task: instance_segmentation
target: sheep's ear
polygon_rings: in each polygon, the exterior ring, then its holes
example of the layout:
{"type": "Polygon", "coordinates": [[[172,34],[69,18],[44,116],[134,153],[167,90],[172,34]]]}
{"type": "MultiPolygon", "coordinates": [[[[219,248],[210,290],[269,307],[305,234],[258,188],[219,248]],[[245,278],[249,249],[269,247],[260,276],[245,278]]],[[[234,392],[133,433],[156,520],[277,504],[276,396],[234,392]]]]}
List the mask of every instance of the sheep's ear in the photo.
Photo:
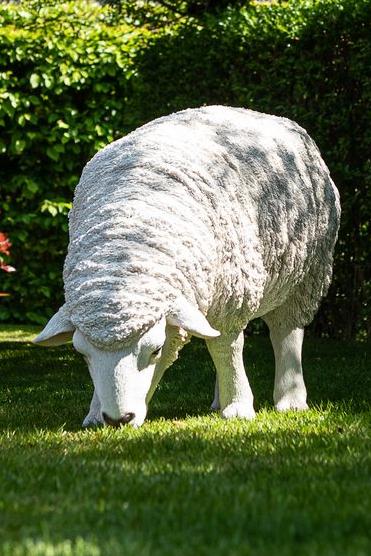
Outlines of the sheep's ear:
{"type": "Polygon", "coordinates": [[[212,328],[203,314],[195,307],[183,298],[180,299],[174,304],[167,317],[167,322],[173,326],[177,326],[196,336],[203,338],[213,338],[219,336],[220,332],[212,328]]]}
{"type": "Polygon", "coordinates": [[[33,339],[33,343],[45,346],[57,346],[65,343],[71,340],[75,329],[68,316],[64,304],[59,310],[49,321],[37,337],[33,339]]]}

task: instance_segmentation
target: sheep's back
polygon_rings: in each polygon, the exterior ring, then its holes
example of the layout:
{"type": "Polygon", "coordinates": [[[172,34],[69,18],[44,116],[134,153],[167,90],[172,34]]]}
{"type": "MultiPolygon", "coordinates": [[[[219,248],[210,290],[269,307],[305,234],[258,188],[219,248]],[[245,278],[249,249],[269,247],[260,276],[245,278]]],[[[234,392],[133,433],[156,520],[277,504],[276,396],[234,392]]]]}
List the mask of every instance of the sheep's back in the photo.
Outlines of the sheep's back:
{"type": "MultiPolygon", "coordinates": [[[[103,149],[86,166],[76,190],[70,221],[70,247],[65,269],[66,292],[83,281],[76,271],[90,257],[90,262],[100,260],[103,281],[114,258],[116,270],[118,262],[136,261],[135,252],[141,261],[137,272],[151,275],[151,267],[155,268],[161,288],[169,294],[157,302],[157,309],[175,294],[169,293],[173,286],[192,298],[216,322],[219,315],[238,314],[247,319],[270,310],[282,302],[311,269],[320,255],[331,253],[337,230],[339,209],[334,187],[316,146],[303,129],[289,120],[241,109],[216,106],[184,111],[153,121],[103,149]],[[112,252],[112,242],[117,242],[117,251],[112,252]]],[[[120,280],[127,290],[128,274],[120,271],[116,285],[120,291],[120,280]]],[[[85,266],[85,277],[90,270],[85,266]]],[[[128,282],[133,283],[132,272],[128,282]]],[[[113,289],[109,285],[106,295],[113,289]]],[[[142,295],[133,291],[129,295],[142,295]]]]}

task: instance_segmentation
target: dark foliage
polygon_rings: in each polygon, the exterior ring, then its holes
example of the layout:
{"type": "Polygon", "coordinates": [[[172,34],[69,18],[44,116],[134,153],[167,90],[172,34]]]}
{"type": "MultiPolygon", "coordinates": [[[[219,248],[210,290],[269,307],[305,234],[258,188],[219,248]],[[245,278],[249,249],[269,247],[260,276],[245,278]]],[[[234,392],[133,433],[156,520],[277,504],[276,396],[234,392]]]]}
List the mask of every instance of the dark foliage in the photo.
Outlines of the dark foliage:
{"type": "Polygon", "coordinates": [[[158,24],[160,21],[169,23],[180,17],[201,17],[208,13],[215,14],[222,11],[228,7],[236,6],[238,7],[245,6],[250,3],[250,0],[148,0],[144,2],[136,0],[101,0],[101,5],[109,5],[115,10],[118,17],[129,18],[131,22],[136,22],[140,24],[158,24]]]}
{"type": "Polygon", "coordinates": [[[183,108],[216,103],[246,107],[293,118],[306,128],[318,144],[341,194],[343,214],[336,254],[333,286],[312,328],[315,335],[367,338],[371,335],[368,302],[370,298],[370,169],[371,135],[369,131],[371,96],[370,59],[371,0],[305,0],[296,2],[228,7],[216,14],[207,11],[197,18],[181,17],[156,30],[113,22],[111,11],[77,2],[35,9],[35,0],[22,10],[11,5],[0,7],[2,26],[0,33],[0,125],[2,129],[0,147],[0,179],[3,228],[7,230],[13,243],[13,260],[18,272],[1,287],[13,292],[12,299],[1,303],[0,316],[3,320],[42,321],[62,300],[61,271],[67,240],[66,215],[74,186],[85,162],[102,145],[155,117],[183,108]]]}

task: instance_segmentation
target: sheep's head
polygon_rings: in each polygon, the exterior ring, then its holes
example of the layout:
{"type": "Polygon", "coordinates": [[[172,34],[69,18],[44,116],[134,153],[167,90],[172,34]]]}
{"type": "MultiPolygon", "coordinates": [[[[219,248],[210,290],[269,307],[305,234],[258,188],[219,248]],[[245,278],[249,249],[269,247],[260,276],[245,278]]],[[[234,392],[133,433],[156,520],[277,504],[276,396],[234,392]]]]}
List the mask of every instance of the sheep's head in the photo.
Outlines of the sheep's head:
{"type": "Polygon", "coordinates": [[[102,349],[96,346],[78,329],[74,327],[64,306],[52,317],[42,332],[34,339],[34,343],[46,346],[56,346],[71,340],[76,350],[82,354],[87,363],[100,403],[103,420],[108,424],[117,425],[123,423],[129,423],[134,426],[141,426],[146,416],[148,403],[158,383],[167,367],[173,359],[171,351],[174,347],[174,336],[180,337],[180,330],[204,338],[218,337],[219,332],[213,329],[201,312],[182,298],[171,309],[167,315],[160,317],[158,321],[142,334],[122,342],[120,349],[102,349]]]}

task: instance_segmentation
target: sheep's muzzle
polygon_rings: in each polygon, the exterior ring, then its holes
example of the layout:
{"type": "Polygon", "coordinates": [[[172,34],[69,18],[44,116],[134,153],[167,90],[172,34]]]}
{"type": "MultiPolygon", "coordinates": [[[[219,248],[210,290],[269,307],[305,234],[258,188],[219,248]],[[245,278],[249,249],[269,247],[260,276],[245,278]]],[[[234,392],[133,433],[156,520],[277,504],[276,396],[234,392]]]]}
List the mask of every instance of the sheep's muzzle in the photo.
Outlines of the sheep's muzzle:
{"type": "Polygon", "coordinates": [[[124,414],[121,418],[117,419],[113,419],[103,412],[102,415],[105,423],[116,428],[121,426],[121,425],[130,423],[135,417],[135,413],[129,412],[124,414]]]}

